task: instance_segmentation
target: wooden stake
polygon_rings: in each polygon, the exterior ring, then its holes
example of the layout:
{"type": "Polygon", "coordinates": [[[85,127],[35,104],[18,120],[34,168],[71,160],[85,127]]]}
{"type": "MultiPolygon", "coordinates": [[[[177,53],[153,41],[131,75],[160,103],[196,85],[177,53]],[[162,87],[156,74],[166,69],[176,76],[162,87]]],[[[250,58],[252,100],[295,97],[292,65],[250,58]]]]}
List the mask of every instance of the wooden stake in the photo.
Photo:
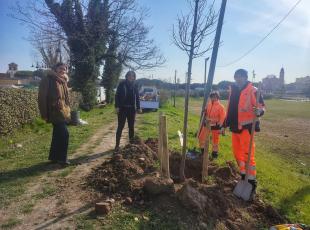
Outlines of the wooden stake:
{"type": "Polygon", "coordinates": [[[160,112],[159,115],[159,129],[158,144],[158,156],[160,164],[160,173],[162,173],[162,160],[163,152],[162,137],[163,136],[162,133],[162,122],[161,115],[162,117],[162,112],[160,112]]]}
{"type": "Polygon", "coordinates": [[[202,176],[202,183],[207,183],[208,176],[208,172],[209,156],[209,151],[210,133],[210,124],[208,120],[207,119],[206,126],[206,134],[204,148],[203,159],[202,176]]]}
{"type": "Polygon", "coordinates": [[[162,156],[162,172],[164,177],[169,178],[170,178],[169,161],[168,141],[167,128],[167,119],[165,115],[163,115],[162,117],[161,115],[162,123],[161,121],[162,127],[162,145],[163,149],[162,156]]]}

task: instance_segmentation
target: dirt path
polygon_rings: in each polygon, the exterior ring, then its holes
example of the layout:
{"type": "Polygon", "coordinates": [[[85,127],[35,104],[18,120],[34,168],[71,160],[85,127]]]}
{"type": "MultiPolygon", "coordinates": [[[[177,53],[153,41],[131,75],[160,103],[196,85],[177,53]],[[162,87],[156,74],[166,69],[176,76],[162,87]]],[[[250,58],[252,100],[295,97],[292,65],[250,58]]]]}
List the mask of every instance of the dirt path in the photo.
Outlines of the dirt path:
{"type": "MultiPolygon", "coordinates": [[[[110,157],[115,144],[115,137],[116,123],[114,122],[106,126],[102,127],[90,138],[88,142],[82,145],[74,154],[70,155],[70,160],[74,165],[64,169],[52,164],[49,172],[45,173],[34,182],[30,184],[27,191],[20,197],[18,202],[14,202],[10,207],[5,210],[0,210],[0,222],[12,218],[17,219],[20,223],[13,229],[76,229],[75,225],[77,216],[83,213],[88,212],[94,207],[94,202],[99,199],[95,194],[88,190],[84,189],[85,178],[94,167],[100,164],[105,160],[110,157]],[[32,207],[29,213],[23,212],[21,207],[27,207],[27,204],[32,207]]],[[[121,142],[121,146],[126,143],[128,136],[128,130],[124,129],[121,142]]]]}

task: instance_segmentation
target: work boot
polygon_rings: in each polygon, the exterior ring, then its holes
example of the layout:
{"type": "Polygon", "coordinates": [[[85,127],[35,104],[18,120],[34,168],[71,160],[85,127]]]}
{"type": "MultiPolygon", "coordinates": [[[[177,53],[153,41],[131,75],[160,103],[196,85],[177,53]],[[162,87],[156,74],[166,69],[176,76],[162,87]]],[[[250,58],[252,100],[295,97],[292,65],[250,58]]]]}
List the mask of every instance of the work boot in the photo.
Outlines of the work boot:
{"type": "Polygon", "coordinates": [[[252,185],[252,189],[250,197],[250,199],[248,200],[253,201],[254,199],[256,194],[257,182],[254,178],[254,180],[249,179],[248,182],[252,185]]]}
{"type": "Polygon", "coordinates": [[[213,159],[217,159],[218,157],[218,152],[214,151],[212,153],[212,157],[213,159]]]}

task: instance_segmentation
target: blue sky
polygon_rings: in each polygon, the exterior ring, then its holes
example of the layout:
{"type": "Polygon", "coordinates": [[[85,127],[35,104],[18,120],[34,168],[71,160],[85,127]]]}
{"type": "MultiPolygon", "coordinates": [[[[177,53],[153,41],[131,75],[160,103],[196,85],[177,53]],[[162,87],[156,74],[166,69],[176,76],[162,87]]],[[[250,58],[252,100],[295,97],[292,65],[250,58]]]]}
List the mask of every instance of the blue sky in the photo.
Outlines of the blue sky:
{"type": "MultiPolygon", "coordinates": [[[[246,68],[250,73],[254,69],[259,80],[269,74],[274,74],[278,75],[281,67],[285,68],[285,79],[287,83],[294,82],[296,77],[303,77],[310,74],[310,11],[310,0],[303,0],[292,13],[271,36],[260,45],[257,49],[240,61],[225,68],[219,67],[231,62],[240,56],[255,44],[278,23],[281,19],[298,0],[279,0],[275,1],[265,0],[228,0],[222,35],[222,44],[219,50],[214,82],[218,82],[222,80],[233,80],[233,73],[238,68],[246,68]]],[[[172,43],[172,25],[176,23],[176,19],[178,14],[187,12],[187,0],[136,0],[141,6],[149,7],[149,16],[145,23],[152,27],[149,37],[153,38],[167,60],[163,67],[147,71],[138,71],[138,77],[146,77],[151,76],[169,81],[174,78],[174,70],[177,70],[177,77],[184,81],[188,60],[187,56],[172,43]]],[[[8,63],[14,61],[19,65],[19,69],[29,69],[34,60],[32,47],[24,38],[28,36],[27,28],[23,25],[7,16],[9,12],[8,7],[14,1],[0,0],[0,72],[6,72],[8,63]]],[[[203,82],[204,58],[212,54],[208,53],[203,57],[195,59],[193,65],[193,82],[203,82]]],[[[219,6],[221,0],[215,0],[219,6]]]]}

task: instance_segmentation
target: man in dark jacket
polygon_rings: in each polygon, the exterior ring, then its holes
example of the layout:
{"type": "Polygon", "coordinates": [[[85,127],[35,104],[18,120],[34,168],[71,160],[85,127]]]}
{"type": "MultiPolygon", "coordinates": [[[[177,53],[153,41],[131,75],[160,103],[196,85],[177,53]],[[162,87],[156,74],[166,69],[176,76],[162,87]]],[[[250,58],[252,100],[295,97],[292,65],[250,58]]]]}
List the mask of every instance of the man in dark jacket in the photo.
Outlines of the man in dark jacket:
{"type": "Polygon", "coordinates": [[[123,129],[127,118],[129,132],[129,139],[131,143],[134,137],[134,126],[136,111],[141,112],[140,108],[140,104],[138,88],[135,84],[136,75],[134,71],[128,71],[125,76],[125,81],[123,81],[118,85],[115,97],[115,108],[118,115],[118,126],[116,134],[116,141],[115,150],[119,149],[120,140],[123,129]]]}

